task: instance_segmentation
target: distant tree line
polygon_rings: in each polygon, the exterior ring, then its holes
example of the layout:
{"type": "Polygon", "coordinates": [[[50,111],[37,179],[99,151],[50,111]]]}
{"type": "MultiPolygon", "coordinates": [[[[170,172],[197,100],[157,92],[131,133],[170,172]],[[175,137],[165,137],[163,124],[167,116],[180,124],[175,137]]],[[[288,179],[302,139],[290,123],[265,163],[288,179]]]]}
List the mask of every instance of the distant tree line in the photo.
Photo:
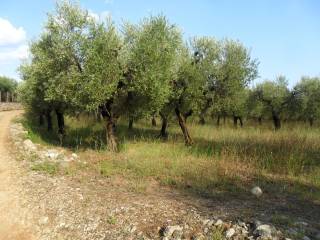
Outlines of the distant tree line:
{"type": "Polygon", "coordinates": [[[16,100],[16,93],[17,83],[14,79],[4,76],[0,76],[0,102],[12,102],[16,100]]]}
{"type": "Polygon", "coordinates": [[[48,131],[52,131],[52,113],[56,114],[59,135],[62,139],[65,133],[64,118],[66,114],[75,115],[81,112],[91,112],[103,117],[108,148],[115,152],[118,148],[115,127],[120,116],[128,117],[129,130],[137,120],[146,117],[152,118],[155,125],[155,116],[160,116],[162,122],[160,136],[165,139],[167,135],[168,121],[175,117],[181,128],[186,144],[190,145],[193,141],[187,126],[188,116],[199,117],[199,123],[204,124],[209,116],[216,116],[218,125],[221,118],[232,117],[235,124],[243,125],[243,119],[248,117],[255,118],[260,122],[264,119],[272,119],[276,130],[280,128],[282,116],[309,121],[311,125],[319,116],[320,83],[319,78],[303,78],[293,90],[288,90],[286,78],[280,77],[275,81],[266,81],[250,88],[249,84],[258,77],[258,61],[250,56],[250,51],[239,42],[228,39],[220,40],[210,37],[196,37],[185,43],[181,32],[177,26],[172,24],[162,15],[145,18],[138,24],[125,23],[119,30],[109,18],[104,21],[92,19],[86,10],[81,9],[78,5],[63,1],[57,4],[56,11],[48,16],[43,33],[30,45],[31,59],[19,67],[23,82],[19,87],[19,94],[21,101],[29,111],[39,116],[39,124],[47,123],[48,131]]]}

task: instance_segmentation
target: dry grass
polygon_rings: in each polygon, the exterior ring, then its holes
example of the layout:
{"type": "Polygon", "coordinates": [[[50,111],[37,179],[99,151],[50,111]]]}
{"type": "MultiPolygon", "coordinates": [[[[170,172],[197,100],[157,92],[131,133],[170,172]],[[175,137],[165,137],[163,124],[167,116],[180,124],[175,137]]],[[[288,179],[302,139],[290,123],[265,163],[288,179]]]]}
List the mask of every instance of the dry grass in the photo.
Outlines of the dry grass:
{"type": "MultiPolygon", "coordinates": [[[[121,145],[120,153],[110,153],[105,150],[104,133],[102,125],[89,118],[81,118],[83,120],[67,119],[68,135],[65,140],[65,146],[79,152],[82,158],[88,162],[92,170],[106,177],[117,174],[136,179],[140,184],[145,179],[152,177],[163,184],[172,186],[205,196],[216,196],[220,194],[237,194],[246,193],[251,186],[258,185],[270,192],[278,192],[295,195],[305,199],[316,201],[320,201],[320,130],[308,128],[302,124],[286,126],[278,132],[274,132],[269,125],[259,127],[251,125],[242,129],[235,129],[229,126],[222,126],[218,128],[210,124],[202,126],[193,123],[189,124],[190,131],[195,140],[195,144],[191,147],[185,147],[178,126],[171,124],[170,129],[170,136],[168,141],[164,142],[156,138],[159,129],[151,127],[150,121],[142,120],[135,124],[135,129],[131,132],[127,132],[126,121],[120,121],[117,131],[121,145]]],[[[25,124],[29,129],[29,136],[33,141],[49,144],[58,144],[58,139],[53,135],[47,134],[44,130],[36,128],[26,120],[25,124]]]]}

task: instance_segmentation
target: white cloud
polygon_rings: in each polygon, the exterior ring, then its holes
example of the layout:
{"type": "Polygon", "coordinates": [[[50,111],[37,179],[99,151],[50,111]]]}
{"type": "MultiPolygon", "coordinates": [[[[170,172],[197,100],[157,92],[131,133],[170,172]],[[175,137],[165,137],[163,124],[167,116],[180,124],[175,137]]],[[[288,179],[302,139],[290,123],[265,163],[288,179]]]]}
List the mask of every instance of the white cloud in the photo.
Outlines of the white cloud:
{"type": "Polygon", "coordinates": [[[8,20],[1,18],[0,19],[0,46],[4,46],[9,45],[18,44],[26,40],[26,34],[25,30],[21,27],[15,28],[8,20]]]}
{"type": "Polygon", "coordinates": [[[28,45],[24,44],[14,48],[3,48],[5,49],[0,48],[0,63],[7,63],[16,60],[22,60],[28,58],[29,54],[29,49],[28,45]]]}

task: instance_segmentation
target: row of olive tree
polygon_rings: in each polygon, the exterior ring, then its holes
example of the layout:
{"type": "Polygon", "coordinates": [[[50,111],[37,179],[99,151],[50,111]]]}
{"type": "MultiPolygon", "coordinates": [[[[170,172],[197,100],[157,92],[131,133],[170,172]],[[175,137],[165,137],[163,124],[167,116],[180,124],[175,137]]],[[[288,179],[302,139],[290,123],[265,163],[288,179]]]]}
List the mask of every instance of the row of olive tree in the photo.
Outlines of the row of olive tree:
{"type": "Polygon", "coordinates": [[[213,114],[219,119],[220,116],[229,116],[233,117],[235,126],[237,126],[237,121],[240,120],[240,125],[243,126],[243,118],[256,118],[261,125],[262,119],[271,119],[273,122],[275,130],[281,129],[281,119],[290,120],[299,120],[308,121],[311,127],[313,125],[314,121],[320,118],[320,78],[303,77],[291,90],[288,87],[288,81],[284,76],[280,76],[274,81],[267,80],[251,88],[245,88],[233,95],[234,99],[231,101],[232,105],[225,104],[221,110],[213,111],[213,114]]]}
{"type": "Polygon", "coordinates": [[[20,67],[21,76],[24,81],[19,90],[21,101],[33,112],[39,115],[40,125],[46,117],[48,130],[52,131],[52,123],[51,116],[54,111],[57,118],[60,138],[65,134],[64,119],[65,114],[74,114],[78,112],[98,112],[104,119],[108,149],[117,151],[117,141],[114,130],[117,120],[122,114],[129,117],[129,128],[135,120],[146,116],[161,115],[162,121],[161,136],[165,138],[168,120],[173,112],[177,118],[185,139],[185,144],[192,144],[192,139],[188,131],[185,119],[193,113],[198,113],[203,117],[210,110],[222,111],[226,104],[231,107],[236,105],[234,100],[239,92],[245,91],[246,86],[257,77],[257,60],[251,59],[249,51],[240,42],[229,40],[218,41],[208,37],[195,38],[189,43],[184,43],[180,30],[163,16],[150,17],[145,19],[138,24],[124,24],[120,32],[110,19],[97,21],[77,5],[64,1],[57,4],[56,13],[50,14],[41,37],[30,45],[31,59],[20,67]]]}

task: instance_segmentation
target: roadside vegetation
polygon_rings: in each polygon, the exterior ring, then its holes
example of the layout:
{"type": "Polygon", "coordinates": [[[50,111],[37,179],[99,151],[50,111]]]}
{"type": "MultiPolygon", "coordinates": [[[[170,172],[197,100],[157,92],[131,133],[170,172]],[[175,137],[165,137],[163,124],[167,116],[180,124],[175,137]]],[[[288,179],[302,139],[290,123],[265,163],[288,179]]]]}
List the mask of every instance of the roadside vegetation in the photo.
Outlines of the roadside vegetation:
{"type": "MultiPolygon", "coordinates": [[[[164,184],[173,186],[205,196],[215,196],[221,193],[236,194],[246,193],[251,186],[258,185],[270,192],[293,194],[305,199],[320,201],[320,133],[318,120],[320,115],[320,79],[316,77],[303,77],[297,85],[290,89],[286,77],[282,76],[253,85],[253,81],[258,77],[258,60],[251,57],[249,49],[239,42],[231,39],[218,40],[212,37],[195,37],[185,43],[180,30],[163,16],[151,16],[136,24],[126,23],[118,28],[110,19],[97,21],[78,6],[64,1],[57,4],[56,12],[49,14],[43,33],[30,46],[31,58],[19,68],[24,81],[19,87],[19,96],[27,111],[24,123],[29,132],[29,137],[36,142],[61,146],[77,151],[89,164],[90,168],[107,177],[116,174],[137,178],[143,181],[151,176],[164,184]]],[[[40,166],[50,172],[55,173],[57,168],[50,166],[40,166]]]]}

